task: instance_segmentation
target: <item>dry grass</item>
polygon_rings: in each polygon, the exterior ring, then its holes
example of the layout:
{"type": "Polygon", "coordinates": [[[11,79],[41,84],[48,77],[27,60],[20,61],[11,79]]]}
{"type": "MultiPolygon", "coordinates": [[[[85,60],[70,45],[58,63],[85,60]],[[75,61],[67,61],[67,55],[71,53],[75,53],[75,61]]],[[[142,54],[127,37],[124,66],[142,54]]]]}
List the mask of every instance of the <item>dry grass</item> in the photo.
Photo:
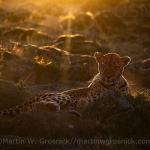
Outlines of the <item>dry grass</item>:
{"type": "MultiPolygon", "coordinates": [[[[59,113],[51,112],[44,112],[24,113],[13,118],[8,117],[4,118],[0,118],[0,131],[1,135],[8,137],[11,135],[14,140],[16,136],[21,137],[26,137],[35,139],[39,142],[40,138],[53,139],[59,139],[57,138],[66,139],[79,139],[96,138],[94,137],[105,139],[109,139],[110,137],[113,139],[122,139],[126,138],[141,139],[148,139],[150,136],[150,127],[149,129],[150,121],[150,101],[143,95],[140,94],[135,97],[129,96],[125,98],[135,107],[135,111],[127,111],[122,108],[113,98],[107,97],[96,102],[91,105],[85,109],[82,113],[82,117],[80,118],[74,115],[67,112],[63,111],[59,113]]],[[[92,150],[100,148],[106,149],[109,148],[113,150],[119,149],[121,145],[112,145],[114,144],[106,145],[101,144],[99,145],[91,145],[87,146],[82,144],[77,146],[74,142],[72,145],[66,145],[58,144],[54,145],[50,144],[44,145],[39,146],[46,147],[53,147],[53,148],[57,147],[63,150],[67,146],[73,149],[77,147],[77,148],[82,150],[86,147],[92,150]]],[[[145,145],[124,145],[125,149],[129,150],[132,146],[132,150],[136,150],[142,146],[147,146],[145,145]]],[[[31,145],[27,145],[22,146],[25,148],[36,149],[41,148],[31,145]]],[[[10,104],[10,97],[5,97],[5,101],[2,103],[10,104]]],[[[14,150],[21,147],[14,146],[14,150]]],[[[16,98],[19,96],[16,92],[16,98]]],[[[13,103],[16,100],[12,100],[13,103]]],[[[7,145],[5,148],[7,149],[7,145]]]]}
{"type": "MultiPolygon", "coordinates": [[[[60,2],[56,7],[50,7],[55,3],[48,1],[42,4],[39,1],[20,3],[20,0],[15,0],[11,1],[0,0],[0,19],[1,23],[0,28],[0,60],[0,78],[4,80],[0,80],[0,109],[9,108],[23,102],[44,87],[36,86],[38,84],[46,85],[48,90],[62,90],[73,87],[72,83],[76,82],[75,86],[84,85],[96,74],[97,70],[96,62],[92,56],[95,51],[99,51],[104,53],[111,52],[116,52],[122,55],[129,55],[133,61],[133,65],[135,60],[149,59],[149,55],[145,52],[144,48],[149,49],[148,45],[144,47],[143,43],[149,40],[150,32],[149,24],[150,25],[148,12],[149,8],[149,0],[134,0],[116,5],[116,0],[107,1],[100,5],[98,0],[89,1],[76,9],[77,13],[68,12],[64,9],[71,11],[70,6],[66,5],[67,1],[62,5],[60,2]],[[72,14],[74,18],[66,18],[68,14],[72,14]],[[65,18],[63,21],[59,22],[60,18],[65,18]],[[136,9],[138,14],[132,12],[136,9]],[[28,91],[23,87],[27,85],[28,91]],[[48,84],[54,84],[50,88],[48,84]],[[102,10],[106,7],[106,11],[102,10]],[[62,85],[60,88],[60,82],[62,85]]],[[[15,140],[16,136],[25,137],[32,137],[38,139],[43,138],[52,139],[57,138],[80,139],[92,138],[117,139],[127,138],[142,139],[150,139],[150,102],[147,94],[138,93],[135,97],[129,96],[125,98],[135,107],[135,111],[125,111],[115,100],[110,97],[106,97],[92,104],[83,111],[81,118],[67,112],[54,113],[50,112],[43,112],[25,113],[12,118],[0,118],[0,135],[10,137],[15,140]]],[[[85,145],[76,143],[68,145],[45,145],[32,144],[18,145],[1,145],[1,136],[0,139],[0,149],[7,150],[12,149],[16,150],[23,149],[50,149],[73,150],[100,150],[98,149],[107,150],[147,150],[149,145],[127,145],[105,144],[85,145]]],[[[135,80],[135,86],[137,90],[138,84],[143,88],[149,88],[149,72],[143,74],[129,67],[129,78],[135,80]]],[[[144,90],[148,93],[149,89],[144,90]]]]}

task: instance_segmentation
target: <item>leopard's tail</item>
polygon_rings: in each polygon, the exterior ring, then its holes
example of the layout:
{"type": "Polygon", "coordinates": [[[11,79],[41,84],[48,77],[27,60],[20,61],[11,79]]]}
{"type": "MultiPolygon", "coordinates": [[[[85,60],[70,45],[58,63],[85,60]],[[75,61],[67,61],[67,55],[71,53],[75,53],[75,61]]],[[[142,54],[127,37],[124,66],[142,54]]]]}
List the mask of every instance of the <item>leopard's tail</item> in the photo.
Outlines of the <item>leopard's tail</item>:
{"type": "Polygon", "coordinates": [[[11,108],[2,110],[1,109],[0,114],[1,118],[3,116],[15,116],[24,112],[28,112],[33,110],[32,109],[34,104],[35,103],[39,101],[39,99],[37,96],[35,97],[34,98],[29,100],[22,104],[15,106],[11,108]]]}

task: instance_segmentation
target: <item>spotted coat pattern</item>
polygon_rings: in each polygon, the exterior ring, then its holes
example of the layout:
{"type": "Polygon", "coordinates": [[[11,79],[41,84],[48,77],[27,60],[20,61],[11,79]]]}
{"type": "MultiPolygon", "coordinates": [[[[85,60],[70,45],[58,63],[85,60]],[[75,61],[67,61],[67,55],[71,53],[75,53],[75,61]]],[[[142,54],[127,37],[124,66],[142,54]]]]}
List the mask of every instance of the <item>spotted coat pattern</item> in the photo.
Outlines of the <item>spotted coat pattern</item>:
{"type": "MultiPolygon", "coordinates": [[[[128,83],[126,79],[125,79],[123,75],[124,67],[129,63],[130,59],[128,56],[122,57],[115,53],[109,53],[105,55],[104,55],[100,53],[95,53],[95,58],[97,62],[98,66],[98,73],[93,79],[89,86],[84,88],[74,89],[69,90],[58,93],[44,92],[38,94],[32,99],[14,108],[12,108],[5,110],[0,111],[0,115],[2,116],[9,115],[15,115],[23,112],[36,111],[37,111],[38,108],[43,107],[47,110],[50,111],[58,111],[61,109],[65,109],[67,106],[67,109],[71,109],[79,111],[83,109],[88,105],[93,102],[99,100],[103,97],[109,94],[113,96],[117,94],[122,95],[126,95],[130,93],[128,83]]],[[[119,100],[119,103],[126,107],[130,107],[130,105],[127,101],[123,100],[119,100]]]]}

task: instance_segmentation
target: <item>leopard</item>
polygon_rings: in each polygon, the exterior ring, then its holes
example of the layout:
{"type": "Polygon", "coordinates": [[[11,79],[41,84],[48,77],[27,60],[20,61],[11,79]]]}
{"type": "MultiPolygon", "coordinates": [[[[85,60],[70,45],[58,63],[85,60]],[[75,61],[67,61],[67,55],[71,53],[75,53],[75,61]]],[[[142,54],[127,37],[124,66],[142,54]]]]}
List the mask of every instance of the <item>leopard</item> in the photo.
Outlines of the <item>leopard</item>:
{"type": "MultiPolygon", "coordinates": [[[[32,112],[37,111],[37,109],[41,107],[48,110],[49,111],[54,111],[58,112],[65,109],[72,110],[79,112],[84,109],[89,105],[94,102],[99,100],[104,97],[108,95],[116,96],[117,95],[127,95],[131,94],[129,84],[127,80],[124,76],[124,70],[127,65],[131,62],[131,58],[129,56],[125,56],[121,57],[119,54],[115,53],[110,53],[104,54],[100,52],[95,52],[94,57],[97,63],[98,68],[98,72],[94,77],[87,87],[82,87],[59,92],[55,92],[53,93],[49,91],[42,92],[36,95],[31,99],[27,101],[20,105],[18,105],[13,108],[8,109],[0,111],[0,115],[3,116],[14,116],[21,113],[28,112],[32,112]]],[[[132,108],[132,106],[127,100],[123,99],[122,99],[118,101],[123,107],[128,109],[132,108]]]]}

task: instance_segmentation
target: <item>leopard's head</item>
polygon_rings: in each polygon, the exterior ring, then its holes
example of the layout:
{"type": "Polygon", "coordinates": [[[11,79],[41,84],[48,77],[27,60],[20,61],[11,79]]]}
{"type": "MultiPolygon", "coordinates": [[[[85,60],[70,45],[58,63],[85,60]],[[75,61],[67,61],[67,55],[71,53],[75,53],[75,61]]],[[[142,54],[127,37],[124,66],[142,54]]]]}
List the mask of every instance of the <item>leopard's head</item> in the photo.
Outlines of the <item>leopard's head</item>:
{"type": "Polygon", "coordinates": [[[96,52],[94,55],[96,60],[98,64],[98,68],[99,72],[101,75],[102,80],[104,80],[106,82],[111,82],[113,83],[118,80],[121,76],[124,70],[124,66],[125,67],[130,63],[131,59],[129,56],[127,56],[121,57],[119,54],[115,53],[111,53],[105,54],[105,55],[99,52],[96,52]]]}

